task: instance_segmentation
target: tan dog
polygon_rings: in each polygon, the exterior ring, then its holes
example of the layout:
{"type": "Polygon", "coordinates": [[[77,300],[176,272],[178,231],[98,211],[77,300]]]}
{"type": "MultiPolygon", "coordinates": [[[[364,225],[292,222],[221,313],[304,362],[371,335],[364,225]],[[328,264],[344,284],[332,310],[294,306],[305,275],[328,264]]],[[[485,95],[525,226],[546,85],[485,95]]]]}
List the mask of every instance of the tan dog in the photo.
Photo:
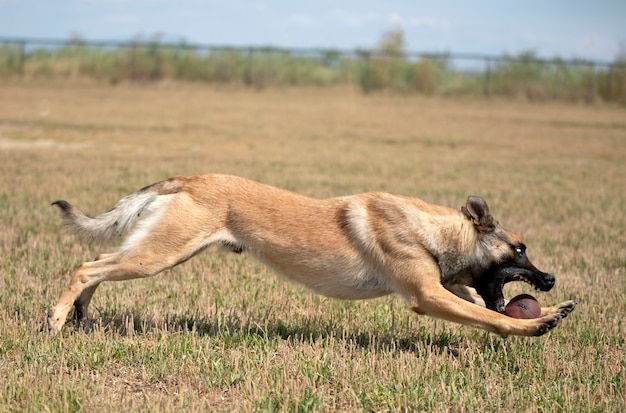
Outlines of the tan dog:
{"type": "Polygon", "coordinates": [[[458,210],[427,204],[421,200],[382,193],[370,193],[320,200],[237,177],[221,175],[205,175],[190,177],[177,177],[151,185],[121,199],[113,209],[95,218],[88,217],[65,201],[55,201],[68,225],[83,239],[105,241],[121,235],[141,216],[140,220],[118,252],[100,255],[95,261],[83,263],[76,271],[68,288],[48,314],[49,327],[56,331],[61,329],[73,304],[77,320],[82,320],[94,292],[100,283],[152,276],[189,259],[210,245],[221,244],[232,251],[249,253],[282,275],[322,295],[343,299],[367,299],[395,293],[403,297],[414,312],[484,329],[505,337],[509,335],[537,336],[547,333],[578,304],[571,300],[543,310],[541,318],[526,320],[511,318],[502,314],[504,307],[503,285],[508,281],[523,280],[542,290],[549,290],[555,283],[554,277],[536,269],[526,257],[525,248],[518,236],[500,226],[491,215],[484,200],[478,197],[469,197],[466,206],[458,210]]]}

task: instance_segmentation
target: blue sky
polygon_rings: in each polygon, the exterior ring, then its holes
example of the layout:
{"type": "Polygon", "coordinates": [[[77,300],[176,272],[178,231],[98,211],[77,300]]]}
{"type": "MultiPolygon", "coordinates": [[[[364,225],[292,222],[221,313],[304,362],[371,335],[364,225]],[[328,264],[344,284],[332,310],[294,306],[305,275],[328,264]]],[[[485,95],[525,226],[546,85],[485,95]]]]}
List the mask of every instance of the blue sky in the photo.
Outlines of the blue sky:
{"type": "Polygon", "coordinates": [[[431,1],[367,0],[318,0],[309,2],[289,0],[221,0],[0,0],[0,37],[39,37],[66,38],[75,32],[86,39],[111,40],[129,40],[139,35],[149,38],[156,33],[162,33],[168,41],[183,39],[190,43],[234,45],[269,45],[285,47],[315,47],[348,49],[374,46],[383,32],[399,27],[404,31],[407,50],[432,52],[469,52],[490,54],[515,53],[532,49],[544,57],[583,58],[613,61],[619,53],[626,54],[626,0],[577,0],[473,1],[435,0],[431,1]]]}

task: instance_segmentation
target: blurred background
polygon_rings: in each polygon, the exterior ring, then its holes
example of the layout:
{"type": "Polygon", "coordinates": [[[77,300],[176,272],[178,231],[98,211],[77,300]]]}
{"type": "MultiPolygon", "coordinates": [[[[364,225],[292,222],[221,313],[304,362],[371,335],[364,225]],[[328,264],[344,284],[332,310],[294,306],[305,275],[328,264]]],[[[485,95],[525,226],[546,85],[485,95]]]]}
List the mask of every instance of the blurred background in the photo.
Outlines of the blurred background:
{"type": "Polygon", "coordinates": [[[531,100],[606,101],[625,103],[626,23],[626,3],[618,1],[534,1],[512,4],[477,1],[469,3],[449,0],[435,3],[422,1],[323,1],[298,3],[283,1],[235,1],[231,2],[151,0],[92,0],[84,1],[0,0],[0,77],[5,78],[31,78],[94,79],[107,82],[180,80],[213,83],[235,83],[261,88],[273,85],[353,85],[365,92],[383,90],[407,93],[520,97],[531,100]]]}

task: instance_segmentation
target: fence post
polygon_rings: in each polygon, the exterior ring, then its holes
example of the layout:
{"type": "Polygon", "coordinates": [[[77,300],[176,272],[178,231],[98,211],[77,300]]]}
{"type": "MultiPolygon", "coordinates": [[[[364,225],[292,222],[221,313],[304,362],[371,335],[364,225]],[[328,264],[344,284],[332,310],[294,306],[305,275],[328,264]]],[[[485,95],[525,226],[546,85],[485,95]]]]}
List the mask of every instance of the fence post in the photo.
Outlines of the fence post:
{"type": "Polygon", "coordinates": [[[590,65],[590,85],[588,93],[586,99],[586,103],[591,103],[596,99],[596,95],[600,94],[598,88],[597,83],[595,78],[596,76],[596,65],[592,62],[590,65]]]}
{"type": "Polygon", "coordinates": [[[18,68],[18,72],[21,77],[23,77],[25,73],[26,50],[26,40],[21,40],[18,44],[18,68]]]}
{"type": "Polygon", "coordinates": [[[613,68],[613,64],[609,64],[608,68],[607,79],[607,91],[605,99],[607,100],[611,100],[613,96],[612,95],[612,86],[613,68]]]}
{"type": "Polygon", "coordinates": [[[131,78],[133,81],[137,80],[136,77],[136,43],[132,41],[131,46],[131,65],[130,69],[131,73],[131,78]]]}
{"type": "Polygon", "coordinates": [[[492,59],[490,58],[486,58],[486,71],[485,75],[484,88],[483,92],[485,96],[489,97],[491,92],[491,88],[490,84],[491,80],[491,65],[492,59]]]}
{"type": "Polygon", "coordinates": [[[254,48],[250,47],[247,50],[247,59],[244,78],[244,81],[247,86],[250,86],[252,83],[252,75],[253,53],[253,49],[254,48]]]}
{"type": "Polygon", "coordinates": [[[371,52],[367,50],[361,50],[358,54],[363,66],[359,67],[359,82],[362,89],[365,94],[369,93],[373,89],[371,69],[370,64],[371,52]]]}

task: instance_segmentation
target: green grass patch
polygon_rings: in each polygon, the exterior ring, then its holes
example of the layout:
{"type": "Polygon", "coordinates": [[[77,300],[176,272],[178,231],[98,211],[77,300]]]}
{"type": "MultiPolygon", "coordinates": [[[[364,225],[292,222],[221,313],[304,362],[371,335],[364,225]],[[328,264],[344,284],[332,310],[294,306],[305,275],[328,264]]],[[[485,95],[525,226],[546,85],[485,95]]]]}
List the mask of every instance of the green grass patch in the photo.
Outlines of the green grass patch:
{"type": "MultiPolygon", "coordinates": [[[[622,110],[606,106],[582,106],[500,100],[456,100],[403,95],[365,95],[345,88],[268,90],[180,85],[69,86],[0,84],[0,411],[463,411],[624,411],[626,331],[626,281],[624,228],[626,133],[622,110]],[[233,173],[321,198],[379,189],[457,208],[468,195],[483,195],[501,224],[521,234],[536,266],[557,276],[556,288],[537,297],[543,305],[576,298],[581,304],[550,334],[539,338],[501,338],[477,330],[418,316],[394,296],[366,301],[343,302],[315,296],[279,278],[244,255],[220,255],[211,250],[155,278],[102,285],[96,293],[85,326],[69,325],[56,337],[44,330],[46,309],[56,301],[77,266],[112,247],[82,244],[64,230],[51,202],[63,197],[93,215],[109,209],[120,197],[150,183],[176,174],[233,173]],[[36,102],[48,101],[50,112],[42,115],[36,102]]],[[[524,285],[508,285],[507,297],[524,291],[524,285]]]]}

